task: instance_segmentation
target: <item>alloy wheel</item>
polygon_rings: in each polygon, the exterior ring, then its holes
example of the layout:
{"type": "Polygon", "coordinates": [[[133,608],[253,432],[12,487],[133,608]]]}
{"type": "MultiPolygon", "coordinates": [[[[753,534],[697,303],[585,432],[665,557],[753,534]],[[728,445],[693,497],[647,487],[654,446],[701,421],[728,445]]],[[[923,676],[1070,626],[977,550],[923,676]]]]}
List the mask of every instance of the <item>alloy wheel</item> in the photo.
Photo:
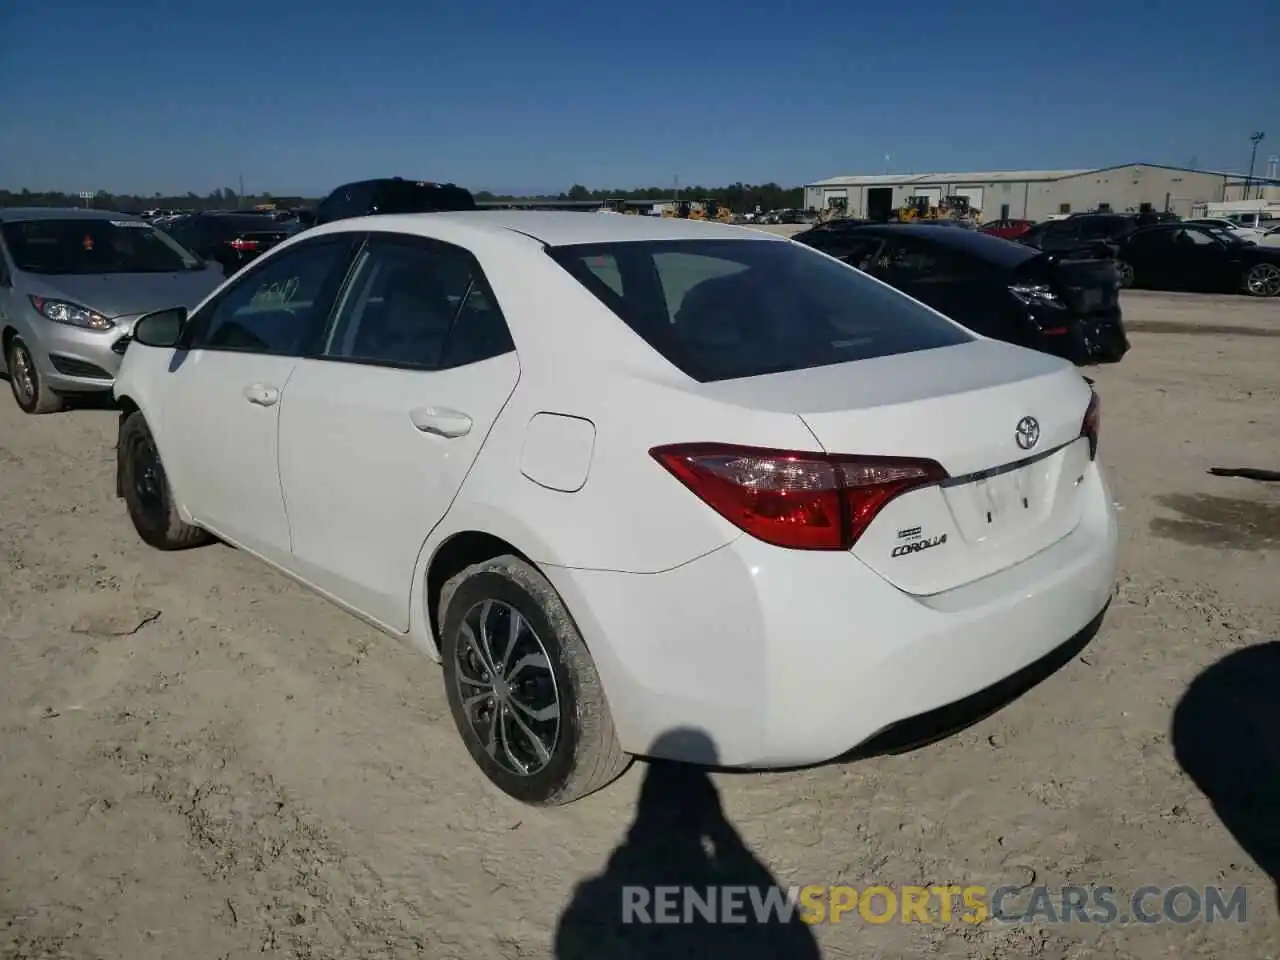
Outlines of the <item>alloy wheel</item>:
{"type": "Polygon", "coordinates": [[[1250,269],[1246,277],[1246,283],[1249,291],[1252,295],[1262,297],[1274,297],[1280,294],[1280,267],[1269,263],[1257,264],[1250,269]]]}
{"type": "Polygon", "coordinates": [[[18,397],[19,402],[25,406],[33,403],[37,391],[35,368],[29,353],[24,344],[16,343],[12,349],[10,372],[11,384],[18,397]]]}
{"type": "Polygon", "coordinates": [[[535,775],[550,763],[560,738],[561,714],[560,695],[547,650],[529,622],[513,606],[498,600],[484,600],[472,606],[461,622],[454,650],[458,694],[466,720],[487,755],[507,772],[523,777],[535,775]]]}
{"type": "Polygon", "coordinates": [[[1119,275],[1119,281],[1122,288],[1128,288],[1132,286],[1134,277],[1133,267],[1126,262],[1122,261],[1118,263],[1116,268],[1119,275]]]}

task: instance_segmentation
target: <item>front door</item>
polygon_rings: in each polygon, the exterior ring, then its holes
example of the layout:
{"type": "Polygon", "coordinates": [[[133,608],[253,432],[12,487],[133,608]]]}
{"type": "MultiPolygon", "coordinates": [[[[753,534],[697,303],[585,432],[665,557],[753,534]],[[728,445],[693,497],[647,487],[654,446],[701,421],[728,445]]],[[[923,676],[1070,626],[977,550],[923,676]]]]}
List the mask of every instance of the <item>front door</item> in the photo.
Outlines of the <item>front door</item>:
{"type": "Polygon", "coordinates": [[[469,253],[439,241],[377,233],[361,253],[318,358],[302,360],[292,372],[280,412],[280,470],[293,536],[292,569],[311,583],[388,628],[407,633],[409,626],[409,595],[418,555],[428,536],[450,507],[491,427],[515,387],[520,370],[505,321],[479,267],[469,253]]]}
{"type": "Polygon", "coordinates": [[[280,404],[298,360],[322,334],[326,318],[350,259],[351,235],[326,237],[282,251],[253,266],[192,317],[171,363],[172,380],[165,393],[173,409],[173,421],[184,425],[186,432],[168,439],[177,451],[170,464],[174,485],[196,522],[232,542],[282,564],[290,555],[290,532],[277,466],[277,432],[280,404]]]}

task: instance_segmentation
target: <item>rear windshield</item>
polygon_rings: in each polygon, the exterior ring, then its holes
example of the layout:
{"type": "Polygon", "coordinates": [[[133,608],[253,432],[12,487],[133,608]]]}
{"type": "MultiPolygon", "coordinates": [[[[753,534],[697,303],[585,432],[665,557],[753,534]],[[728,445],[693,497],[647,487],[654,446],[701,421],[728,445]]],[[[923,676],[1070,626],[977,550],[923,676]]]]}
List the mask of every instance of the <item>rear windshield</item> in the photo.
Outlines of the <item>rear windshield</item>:
{"type": "Polygon", "coordinates": [[[375,213],[390,214],[475,210],[476,206],[472,195],[464,189],[449,185],[425,185],[410,181],[385,181],[377,185],[374,196],[375,213]]]}
{"type": "Polygon", "coordinates": [[[970,334],[867,275],[796,244],[769,240],[693,241],[634,242],[553,247],[547,252],[652,347],[684,373],[701,382],[756,376],[954,345],[972,340],[970,334]]]}
{"type": "Polygon", "coordinates": [[[6,222],[0,228],[6,246],[19,271],[49,275],[156,273],[204,269],[204,263],[171,238],[143,220],[77,219],[46,219],[6,222]]]}

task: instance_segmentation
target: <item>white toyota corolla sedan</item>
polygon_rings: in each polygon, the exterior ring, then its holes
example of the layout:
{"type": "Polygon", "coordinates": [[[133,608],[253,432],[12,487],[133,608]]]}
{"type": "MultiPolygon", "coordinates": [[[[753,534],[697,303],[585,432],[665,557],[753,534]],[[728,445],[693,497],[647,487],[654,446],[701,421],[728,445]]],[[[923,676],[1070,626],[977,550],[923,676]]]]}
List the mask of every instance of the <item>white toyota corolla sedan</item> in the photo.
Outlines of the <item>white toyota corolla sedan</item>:
{"type": "Polygon", "coordinates": [[[122,406],[118,490],[142,539],[161,550],[192,546],[215,537],[248,551],[372,624],[439,659],[452,712],[469,753],[497,787],[528,803],[567,803],[617,778],[633,754],[748,768],[802,765],[839,756],[884,730],[980,692],[1063,649],[1095,621],[1113,589],[1118,548],[1114,508],[1097,461],[1098,398],[1073,366],[1044,354],[983,338],[859,271],[806,247],[750,229],[672,219],[497,211],[371,217],[337,222],[298,235],[232,277],[194,311],[160,311],[138,322],[114,391],[122,406]]]}

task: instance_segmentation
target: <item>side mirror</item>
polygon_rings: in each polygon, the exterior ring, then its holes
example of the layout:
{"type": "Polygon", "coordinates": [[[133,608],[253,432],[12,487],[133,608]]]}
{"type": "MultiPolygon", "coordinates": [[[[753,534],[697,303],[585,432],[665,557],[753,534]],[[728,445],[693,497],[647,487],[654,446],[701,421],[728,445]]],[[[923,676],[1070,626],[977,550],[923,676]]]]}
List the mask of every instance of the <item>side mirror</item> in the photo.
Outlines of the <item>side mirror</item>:
{"type": "Polygon", "coordinates": [[[186,307],[176,307],[147,314],[138,320],[133,327],[132,336],[134,341],[144,346],[162,348],[171,348],[177,346],[188,315],[186,307]]]}

